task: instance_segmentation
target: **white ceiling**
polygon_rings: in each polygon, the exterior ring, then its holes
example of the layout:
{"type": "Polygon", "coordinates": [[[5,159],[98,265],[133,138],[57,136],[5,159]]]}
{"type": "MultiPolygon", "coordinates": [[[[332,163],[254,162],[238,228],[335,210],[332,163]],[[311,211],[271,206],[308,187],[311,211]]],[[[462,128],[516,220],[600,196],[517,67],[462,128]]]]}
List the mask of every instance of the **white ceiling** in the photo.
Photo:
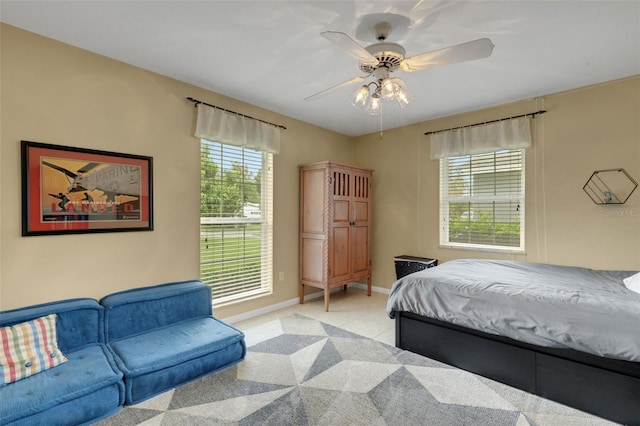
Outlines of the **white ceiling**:
{"type": "MultiPolygon", "coordinates": [[[[640,74],[640,0],[622,1],[515,1],[202,1],[77,1],[0,0],[0,20],[9,24],[307,122],[350,136],[360,135],[420,122],[435,118],[640,74]],[[400,40],[392,32],[388,41],[402,43],[409,56],[484,37],[490,38],[495,46],[491,57],[480,60],[431,68],[413,73],[398,72],[418,98],[403,110],[393,103],[384,103],[382,116],[371,116],[350,104],[347,97],[358,85],[339,90],[312,102],[304,102],[305,97],[362,74],[355,59],[319,35],[323,31],[342,31],[355,38],[359,20],[365,15],[384,12],[400,14],[411,18],[410,28],[400,40]]],[[[358,40],[364,46],[371,42],[358,40]]]]}

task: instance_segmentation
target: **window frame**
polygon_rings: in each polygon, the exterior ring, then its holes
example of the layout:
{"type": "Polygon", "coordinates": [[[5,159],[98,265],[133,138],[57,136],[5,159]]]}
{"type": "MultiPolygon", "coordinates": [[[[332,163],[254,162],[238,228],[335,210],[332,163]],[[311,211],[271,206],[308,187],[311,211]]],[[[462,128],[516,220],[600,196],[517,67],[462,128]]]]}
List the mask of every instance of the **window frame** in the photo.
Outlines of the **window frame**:
{"type": "MultiPolygon", "coordinates": [[[[489,251],[505,253],[516,253],[521,254],[525,252],[525,148],[520,149],[504,149],[488,152],[475,154],[455,155],[444,157],[439,160],[440,173],[439,228],[439,243],[441,248],[448,248],[483,251],[489,251]],[[450,205],[455,202],[474,203],[516,202],[517,206],[519,222],[519,245],[517,246],[450,241],[450,205]],[[520,151],[520,192],[516,194],[502,195],[483,195],[449,196],[450,183],[448,178],[451,160],[466,158],[471,162],[473,158],[489,154],[494,154],[494,174],[498,164],[495,158],[499,153],[511,153],[520,151]]],[[[494,217],[493,224],[497,222],[494,217]]]]}
{"type": "MultiPolygon", "coordinates": [[[[249,164],[246,160],[247,151],[251,151],[252,155],[260,154],[261,158],[260,205],[261,216],[257,219],[254,214],[250,217],[244,217],[245,206],[251,202],[244,202],[241,216],[225,217],[223,213],[213,214],[209,217],[203,216],[201,202],[199,235],[200,245],[199,261],[200,265],[200,279],[212,288],[212,305],[217,306],[223,306],[273,294],[273,177],[273,153],[202,139],[200,143],[201,151],[201,172],[202,170],[202,149],[205,144],[211,147],[220,146],[221,163],[217,165],[222,169],[222,164],[232,160],[224,157],[224,150],[240,149],[240,157],[231,155],[232,159],[242,158],[241,164],[242,168],[249,164]],[[217,225],[242,226],[260,223],[260,262],[259,287],[241,292],[216,297],[216,283],[203,275],[203,265],[207,264],[203,251],[203,237],[206,225],[217,225]]],[[[240,287],[244,284],[238,282],[234,285],[231,279],[224,285],[240,287]]],[[[201,174],[201,187],[204,181],[201,174]]],[[[226,260],[222,260],[219,264],[223,264],[226,260]]],[[[242,238],[247,239],[246,234],[242,238]]],[[[243,247],[248,244],[243,243],[243,247]]]]}

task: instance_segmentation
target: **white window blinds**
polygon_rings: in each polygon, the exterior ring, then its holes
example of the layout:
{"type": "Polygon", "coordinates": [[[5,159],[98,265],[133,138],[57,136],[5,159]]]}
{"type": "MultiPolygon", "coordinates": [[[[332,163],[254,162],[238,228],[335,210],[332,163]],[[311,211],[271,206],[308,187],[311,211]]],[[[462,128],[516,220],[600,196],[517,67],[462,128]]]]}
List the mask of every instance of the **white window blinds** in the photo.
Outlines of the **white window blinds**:
{"type": "Polygon", "coordinates": [[[440,218],[441,222],[440,243],[445,246],[518,251],[524,250],[524,150],[503,150],[495,152],[447,157],[440,160],[441,175],[440,180],[440,218]]]}
{"type": "Polygon", "coordinates": [[[201,140],[201,191],[200,256],[202,281],[212,287],[213,299],[216,304],[268,294],[272,291],[272,263],[273,229],[272,185],[273,179],[272,154],[226,144],[201,140]]]}

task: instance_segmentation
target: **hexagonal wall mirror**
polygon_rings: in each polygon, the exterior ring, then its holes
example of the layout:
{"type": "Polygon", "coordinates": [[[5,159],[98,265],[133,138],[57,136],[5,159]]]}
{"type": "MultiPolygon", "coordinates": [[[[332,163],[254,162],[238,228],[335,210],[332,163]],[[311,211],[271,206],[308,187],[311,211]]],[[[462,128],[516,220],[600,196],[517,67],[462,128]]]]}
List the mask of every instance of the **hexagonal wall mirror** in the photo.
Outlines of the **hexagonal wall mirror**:
{"type": "Polygon", "coordinates": [[[596,204],[624,204],[637,187],[638,183],[627,173],[625,169],[621,168],[617,169],[595,170],[584,186],[583,189],[596,204]]]}

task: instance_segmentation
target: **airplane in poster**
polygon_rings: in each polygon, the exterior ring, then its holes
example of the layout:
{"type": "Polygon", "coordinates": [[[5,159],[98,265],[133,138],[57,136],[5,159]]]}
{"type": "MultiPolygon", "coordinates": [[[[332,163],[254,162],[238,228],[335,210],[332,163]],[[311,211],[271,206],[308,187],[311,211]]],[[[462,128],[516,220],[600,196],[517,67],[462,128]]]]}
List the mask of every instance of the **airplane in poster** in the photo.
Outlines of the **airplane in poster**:
{"type": "Polygon", "coordinates": [[[107,198],[107,202],[115,202],[115,196],[121,196],[140,197],[140,186],[141,172],[140,167],[136,166],[104,163],[69,161],[64,162],[67,167],[54,163],[54,158],[48,161],[42,160],[42,165],[49,167],[64,174],[69,183],[66,193],[73,193],[86,191],[99,190],[103,192],[107,198]],[[75,172],[68,169],[73,163],[80,163],[75,172]]]}

